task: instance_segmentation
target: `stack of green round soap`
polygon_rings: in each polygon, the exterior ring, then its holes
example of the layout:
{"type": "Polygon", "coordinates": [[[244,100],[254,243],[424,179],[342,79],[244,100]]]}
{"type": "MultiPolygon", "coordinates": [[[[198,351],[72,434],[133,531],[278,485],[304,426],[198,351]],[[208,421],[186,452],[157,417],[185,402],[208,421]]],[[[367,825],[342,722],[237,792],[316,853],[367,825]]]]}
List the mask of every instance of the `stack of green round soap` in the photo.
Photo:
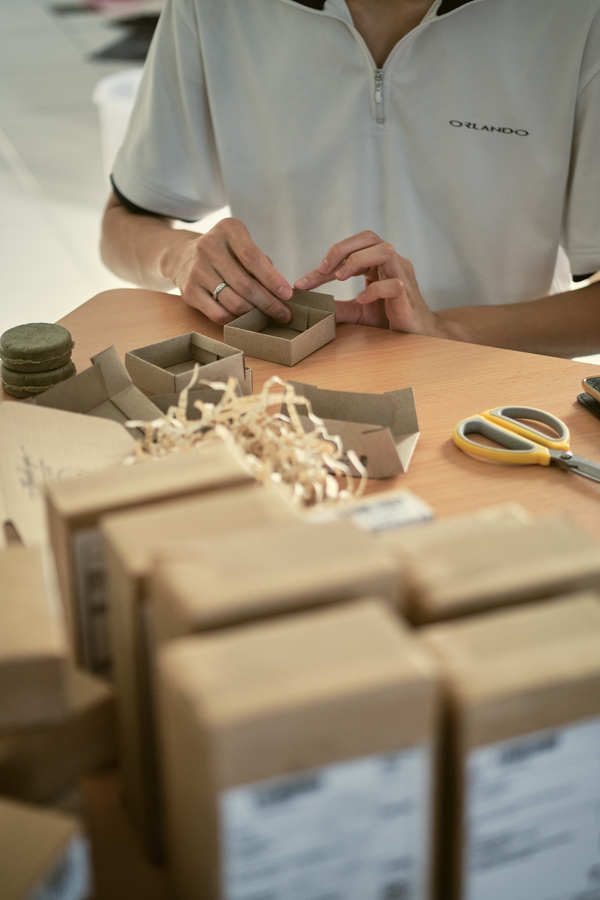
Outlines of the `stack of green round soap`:
{"type": "Polygon", "coordinates": [[[70,377],[75,374],[75,367],[71,360],[73,342],[69,331],[60,325],[44,323],[30,323],[11,328],[4,332],[0,339],[0,349],[2,386],[6,393],[19,398],[31,397],[44,391],[53,385],[70,377]]]}

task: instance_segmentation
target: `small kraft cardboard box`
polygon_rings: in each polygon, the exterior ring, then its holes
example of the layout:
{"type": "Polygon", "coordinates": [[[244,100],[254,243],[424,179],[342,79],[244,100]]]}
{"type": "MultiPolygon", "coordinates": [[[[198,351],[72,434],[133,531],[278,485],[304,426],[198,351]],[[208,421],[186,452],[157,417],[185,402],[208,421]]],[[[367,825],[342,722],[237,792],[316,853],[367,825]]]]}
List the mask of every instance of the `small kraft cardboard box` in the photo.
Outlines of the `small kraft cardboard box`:
{"type": "Polygon", "coordinates": [[[0,871],[2,879],[2,900],[50,900],[54,898],[73,900],[88,900],[92,895],[91,866],[87,842],[77,819],[50,809],[43,809],[0,799],[0,871]]]}
{"type": "Polygon", "coordinates": [[[236,378],[244,394],[252,392],[252,371],[245,368],[244,354],[238,349],[193,331],[154,344],[127,352],[125,358],[125,365],[135,385],[148,396],[178,394],[190,383],[195,366],[199,365],[199,379],[225,382],[230,377],[236,378]]]}
{"type": "Polygon", "coordinates": [[[600,546],[597,540],[562,516],[547,516],[528,521],[517,516],[485,517],[478,516],[457,518],[447,523],[441,521],[422,528],[410,528],[381,538],[395,555],[404,572],[407,592],[406,616],[416,625],[451,619],[495,608],[542,600],[562,593],[588,588],[600,588],[600,546]]]}
{"type": "Polygon", "coordinates": [[[290,322],[283,324],[270,318],[259,309],[253,309],[224,326],[224,338],[229,344],[242,350],[249,356],[288,366],[294,365],[335,338],[335,302],[333,296],[321,293],[295,290],[288,304],[291,314],[290,322]]]}
{"type": "Polygon", "coordinates": [[[8,733],[16,728],[29,727],[55,721],[66,711],[66,684],[67,648],[60,618],[60,610],[53,607],[46,583],[42,551],[38,548],[27,548],[15,543],[0,552],[0,735],[8,733]]]}
{"type": "MultiPolygon", "coordinates": [[[[51,482],[46,487],[48,531],[55,558],[61,593],[67,616],[71,641],[77,662],[93,672],[106,674],[109,670],[111,657],[107,631],[103,544],[99,526],[101,517],[110,513],[173,499],[228,489],[252,482],[252,478],[233,457],[221,441],[210,442],[189,453],[142,461],[136,465],[114,467],[76,479],[51,482]]],[[[166,534],[159,528],[160,536],[166,534]]]]}
{"type": "MultiPolygon", "coordinates": [[[[354,450],[370,478],[388,478],[407,471],[420,435],[412,387],[379,394],[371,394],[322,389],[302,382],[290,381],[298,395],[305,397],[310,402],[313,413],[324,421],[329,433],[340,437],[345,451],[354,450]]],[[[310,431],[313,427],[307,416],[302,416],[304,428],[310,431]]],[[[353,474],[358,474],[352,465],[353,474]]]]}
{"type": "Polygon", "coordinates": [[[425,645],[438,654],[446,687],[447,721],[441,777],[446,789],[440,820],[445,824],[439,837],[442,896],[451,900],[555,900],[559,898],[592,898],[598,895],[600,857],[599,836],[600,784],[600,603],[596,594],[567,596],[544,604],[497,612],[423,629],[420,633],[425,645]]]}
{"type": "Polygon", "coordinates": [[[42,406],[111,419],[123,424],[129,420],[150,421],[160,416],[160,410],[133,383],[114,346],[112,346],[92,357],[91,367],[44,392],[29,402],[42,406]]]}
{"type": "MultiPolygon", "coordinates": [[[[187,393],[186,416],[188,420],[201,418],[201,413],[195,403],[208,404],[217,404],[223,396],[224,389],[211,387],[206,384],[198,387],[194,386],[187,393]]],[[[152,395],[152,401],[163,413],[167,413],[170,407],[178,406],[182,398],[180,394],[175,393],[152,395]]],[[[247,369],[248,376],[245,383],[241,385],[237,382],[235,390],[236,396],[248,395],[252,393],[252,370],[247,369]]]]}
{"type": "Polygon", "coordinates": [[[160,719],[169,861],[177,897],[238,900],[243,897],[430,898],[433,764],[437,725],[438,679],[432,659],[386,608],[373,599],[174,642],[162,649],[159,662],[160,719]]]}
{"type": "MultiPolygon", "coordinates": [[[[162,548],[166,555],[175,553],[180,542],[194,537],[199,545],[211,535],[219,536],[216,542],[225,541],[233,530],[249,531],[262,524],[271,523],[275,533],[284,522],[296,517],[295,509],[277,492],[253,483],[228,490],[110,515],[101,520],[101,529],[105,539],[109,614],[109,631],[113,657],[113,672],[117,703],[120,758],[125,802],[131,817],[153,857],[159,856],[153,729],[148,699],[150,690],[147,637],[145,623],[154,556],[162,548]]],[[[236,558],[230,557],[230,569],[236,566],[236,558]]]]}
{"type": "Polygon", "coordinates": [[[116,721],[113,692],[105,682],[70,666],[67,681],[67,709],[60,719],[40,727],[14,730],[12,734],[0,738],[0,794],[31,802],[53,804],[56,798],[75,788],[80,778],[116,762],[116,721]]]}

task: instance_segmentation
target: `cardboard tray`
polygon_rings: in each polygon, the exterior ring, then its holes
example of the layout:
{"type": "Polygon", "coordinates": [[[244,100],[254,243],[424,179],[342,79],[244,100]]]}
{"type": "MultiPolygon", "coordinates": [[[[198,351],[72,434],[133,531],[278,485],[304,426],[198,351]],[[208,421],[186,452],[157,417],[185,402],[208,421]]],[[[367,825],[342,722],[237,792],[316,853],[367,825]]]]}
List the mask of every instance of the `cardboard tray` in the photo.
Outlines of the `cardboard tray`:
{"type": "Polygon", "coordinates": [[[134,385],[114,346],[112,346],[91,358],[92,366],[79,374],[60,383],[34,398],[31,402],[37,405],[111,419],[122,424],[129,420],[136,419],[150,421],[160,416],[160,409],[134,385]]]}
{"type": "MultiPolygon", "coordinates": [[[[297,393],[311,402],[313,414],[323,419],[330,434],[339,436],[346,451],[353,450],[366,468],[369,478],[383,478],[392,477],[407,471],[420,434],[412,388],[406,388],[381,394],[358,393],[323,389],[302,382],[290,381],[297,393]]],[[[307,417],[301,417],[308,431],[313,427],[307,417]]]]}
{"type": "Polygon", "coordinates": [[[335,302],[333,296],[316,292],[296,291],[288,304],[292,315],[290,321],[284,325],[270,318],[258,309],[253,309],[224,326],[224,338],[232,345],[244,351],[250,356],[289,366],[294,365],[335,338],[335,302]]]}
{"type": "Polygon", "coordinates": [[[248,386],[248,373],[244,364],[244,355],[240,350],[196,332],[189,332],[169,339],[127,352],[125,358],[125,365],[134,384],[149,396],[158,395],[178,394],[188,385],[196,365],[200,366],[200,378],[204,380],[225,381],[230,377],[236,377],[242,387],[242,393],[252,393],[251,373],[248,386]]]}

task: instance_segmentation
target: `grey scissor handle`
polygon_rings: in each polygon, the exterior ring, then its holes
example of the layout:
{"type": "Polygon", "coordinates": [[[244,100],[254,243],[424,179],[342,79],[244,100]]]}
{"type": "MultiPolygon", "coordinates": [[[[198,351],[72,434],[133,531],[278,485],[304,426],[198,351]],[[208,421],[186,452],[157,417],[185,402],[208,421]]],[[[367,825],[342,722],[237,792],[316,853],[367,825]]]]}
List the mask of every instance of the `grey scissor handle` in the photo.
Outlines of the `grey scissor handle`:
{"type": "Polygon", "coordinates": [[[515,425],[524,430],[531,439],[550,447],[570,442],[570,431],[563,421],[545,410],[527,406],[506,405],[490,410],[487,414],[505,422],[510,425],[515,425]],[[532,421],[537,421],[548,426],[556,434],[552,436],[535,428],[528,423],[532,421]]]}

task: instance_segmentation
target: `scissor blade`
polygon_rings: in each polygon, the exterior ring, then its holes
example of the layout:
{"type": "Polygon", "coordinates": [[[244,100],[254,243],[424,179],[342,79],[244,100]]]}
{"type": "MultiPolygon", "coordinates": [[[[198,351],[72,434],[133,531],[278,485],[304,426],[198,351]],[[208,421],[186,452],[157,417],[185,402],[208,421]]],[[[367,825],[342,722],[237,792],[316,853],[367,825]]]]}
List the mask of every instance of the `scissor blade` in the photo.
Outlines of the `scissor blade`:
{"type": "Polygon", "coordinates": [[[563,468],[573,472],[596,482],[600,482],[600,464],[588,460],[568,452],[552,450],[551,454],[553,462],[563,468]]]}

